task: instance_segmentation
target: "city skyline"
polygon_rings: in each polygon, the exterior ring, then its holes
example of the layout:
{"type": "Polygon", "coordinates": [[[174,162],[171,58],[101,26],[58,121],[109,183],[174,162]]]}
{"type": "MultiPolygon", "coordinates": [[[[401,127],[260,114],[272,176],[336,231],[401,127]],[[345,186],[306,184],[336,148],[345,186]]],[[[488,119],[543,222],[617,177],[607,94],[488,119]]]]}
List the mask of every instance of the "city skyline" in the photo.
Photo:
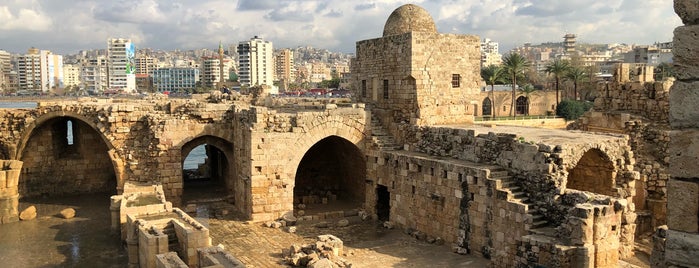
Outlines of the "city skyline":
{"type": "Polygon", "coordinates": [[[412,3],[423,6],[432,16],[440,33],[473,34],[499,42],[503,52],[523,43],[559,42],[565,33],[576,33],[580,43],[614,43],[647,44],[672,40],[672,30],[682,23],[674,13],[671,1],[650,0],[643,3],[627,0],[604,1],[590,0],[567,2],[552,0],[460,1],[378,1],[361,3],[338,1],[273,1],[269,0],[207,1],[183,0],[160,3],[156,0],[105,2],[90,0],[71,1],[57,0],[50,1],[42,0],[22,1],[16,0],[0,5],[0,49],[15,53],[24,53],[31,47],[50,50],[58,54],[71,54],[81,50],[105,48],[107,38],[130,38],[138,47],[168,50],[181,49],[215,48],[220,40],[231,45],[257,35],[275,43],[275,47],[295,47],[308,45],[344,53],[354,53],[355,41],[380,37],[387,16],[401,4],[412,3]]]}

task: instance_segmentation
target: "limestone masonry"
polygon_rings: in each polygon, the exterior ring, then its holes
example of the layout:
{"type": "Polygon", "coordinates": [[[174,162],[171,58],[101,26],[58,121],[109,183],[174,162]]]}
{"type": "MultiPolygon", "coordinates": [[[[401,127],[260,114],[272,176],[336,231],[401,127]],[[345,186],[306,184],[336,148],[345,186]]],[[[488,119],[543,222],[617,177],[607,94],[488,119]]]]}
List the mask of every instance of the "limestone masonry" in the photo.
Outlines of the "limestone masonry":
{"type": "MultiPolygon", "coordinates": [[[[615,81],[601,86],[593,111],[574,124],[575,130],[473,124],[475,116],[481,116],[485,93],[480,91],[478,36],[438,33],[430,14],[416,5],[404,5],[395,10],[387,20],[382,37],[357,42],[356,58],[352,62],[353,100],[331,99],[274,98],[262,87],[243,93],[198,95],[186,100],[153,95],[142,99],[80,99],[72,101],[39,102],[36,109],[0,109],[0,203],[1,223],[18,220],[18,201],[25,197],[104,192],[115,194],[111,201],[112,226],[128,244],[130,266],[163,267],[242,265],[219,248],[212,248],[208,229],[179,209],[187,192],[195,190],[186,183],[183,161],[195,147],[206,144],[208,174],[220,183],[211,191],[220,191],[235,208],[253,222],[270,222],[281,219],[315,219],[350,214],[383,221],[386,226],[399,228],[418,239],[449,244],[457,254],[471,254],[490,259],[491,267],[618,267],[620,259],[632,256],[637,235],[655,231],[653,261],[656,267],[699,267],[699,189],[697,155],[699,113],[695,105],[699,61],[696,41],[699,13],[697,2],[676,0],[675,6],[686,25],[675,30],[675,59],[679,70],[678,81],[652,81],[645,67],[620,66],[615,81]],[[348,209],[305,216],[306,205],[343,205],[348,209]]],[[[539,114],[554,110],[548,94],[534,97],[539,114]]],[[[540,119],[530,125],[544,124],[540,119]]]]}

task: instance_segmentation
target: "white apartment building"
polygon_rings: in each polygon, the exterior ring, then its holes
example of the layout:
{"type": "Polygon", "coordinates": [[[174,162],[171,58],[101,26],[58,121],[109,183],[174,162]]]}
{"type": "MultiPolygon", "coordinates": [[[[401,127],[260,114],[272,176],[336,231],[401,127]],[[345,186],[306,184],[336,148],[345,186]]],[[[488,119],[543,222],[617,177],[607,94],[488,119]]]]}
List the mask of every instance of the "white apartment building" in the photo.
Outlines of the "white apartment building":
{"type": "MultiPolygon", "coordinates": [[[[202,61],[201,69],[200,74],[200,80],[205,86],[212,87],[216,87],[218,82],[220,81],[220,60],[216,57],[204,57],[202,61]]],[[[229,71],[233,65],[233,61],[224,58],[223,71],[223,81],[229,81],[229,71]]]]}
{"type": "Polygon", "coordinates": [[[499,52],[499,43],[486,38],[481,43],[481,66],[498,65],[502,64],[502,56],[499,52]]]}
{"type": "Polygon", "coordinates": [[[79,65],[75,64],[64,64],[63,67],[63,82],[65,87],[74,86],[79,86],[80,84],[80,77],[81,69],[79,65]]]}
{"type": "Polygon", "coordinates": [[[273,86],[274,72],[274,59],[272,42],[263,40],[257,36],[256,36],[247,41],[243,41],[238,44],[237,51],[239,55],[238,61],[239,63],[239,81],[243,87],[244,86],[266,85],[273,86]]]}
{"type": "Polygon", "coordinates": [[[20,90],[39,91],[44,92],[63,87],[63,60],[61,55],[56,55],[46,50],[41,50],[34,48],[30,48],[27,53],[18,57],[17,65],[18,85],[20,90]]]}
{"type": "Polygon", "coordinates": [[[0,91],[4,92],[13,87],[10,84],[11,80],[9,76],[12,70],[11,59],[11,53],[1,50],[0,51],[0,91]]]}
{"type": "Polygon", "coordinates": [[[81,69],[80,75],[80,79],[81,83],[80,88],[92,93],[100,93],[105,91],[108,87],[108,77],[107,58],[104,56],[99,56],[92,58],[90,58],[83,62],[81,69]]]}
{"type": "Polygon", "coordinates": [[[136,88],[135,77],[136,70],[135,53],[135,48],[130,39],[112,38],[107,41],[107,57],[108,79],[108,85],[109,89],[118,90],[122,90],[126,92],[134,92],[136,88]]]}

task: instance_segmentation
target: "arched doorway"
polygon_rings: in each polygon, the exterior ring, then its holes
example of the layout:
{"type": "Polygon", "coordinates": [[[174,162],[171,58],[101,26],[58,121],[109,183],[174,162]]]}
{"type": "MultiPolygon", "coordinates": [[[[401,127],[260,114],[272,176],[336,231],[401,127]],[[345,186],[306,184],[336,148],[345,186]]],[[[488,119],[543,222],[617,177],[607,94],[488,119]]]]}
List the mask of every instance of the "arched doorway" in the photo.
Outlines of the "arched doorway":
{"type": "Polygon", "coordinates": [[[356,145],[343,138],[336,136],[329,136],[317,142],[304,155],[296,171],[294,191],[294,205],[305,204],[307,214],[319,212],[345,210],[357,208],[364,202],[365,194],[366,163],[363,154],[356,145]]]}
{"type": "Polygon", "coordinates": [[[183,193],[182,196],[182,203],[185,204],[190,201],[220,199],[225,197],[233,192],[235,188],[233,157],[233,145],[229,142],[220,138],[212,136],[202,136],[188,142],[181,148],[183,193]]]}
{"type": "Polygon", "coordinates": [[[521,96],[516,99],[516,114],[519,115],[528,115],[529,107],[529,103],[528,98],[524,96],[521,96]]]}
{"type": "Polygon", "coordinates": [[[615,178],[614,165],[603,152],[597,149],[589,149],[582,157],[574,168],[569,171],[567,182],[567,188],[612,196],[616,196],[616,192],[614,189],[615,178]]]}
{"type": "Polygon", "coordinates": [[[116,194],[117,184],[113,164],[108,153],[108,146],[97,131],[81,120],[70,117],[57,117],[48,120],[33,129],[23,149],[19,160],[24,162],[19,184],[19,190],[20,198],[42,196],[57,196],[76,195],[88,193],[99,193],[116,194]]]}
{"type": "Polygon", "coordinates": [[[485,116],[491,116],[492,114],[492,103],[490,99],[490,98],[487,97],[483,100],[482,105],[482,115],[485,116]]]}

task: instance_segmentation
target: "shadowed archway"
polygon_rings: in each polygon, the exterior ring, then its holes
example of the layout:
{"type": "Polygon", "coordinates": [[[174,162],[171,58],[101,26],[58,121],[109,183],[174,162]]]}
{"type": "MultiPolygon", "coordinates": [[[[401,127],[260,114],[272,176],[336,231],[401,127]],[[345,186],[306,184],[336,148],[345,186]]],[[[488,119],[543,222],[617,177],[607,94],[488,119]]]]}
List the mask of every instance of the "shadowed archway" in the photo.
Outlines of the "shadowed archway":
{"type": "Polygon", "coordinates": [[[614,188],[615,182],[615,176],[614,165],[604,153],[597,149],[591,149],[584,153],[582,157],[574,168],[569,171],[567,183],[567,188],[612,196],[617,196],[616,192],[614,188]]]}
{"type": "Polygon", "coordinates": [[[184,205],[188,201],[205,199],[222,198],[233,193],[235,188],[233,154],[233,145],[224,139],[213,136],[201,136],[190,141],[183,145],[181,150],[183,191],[182,200],[184,205]],[[201,161],[194,163],[186,163],[193,166],[184,165],[188,156],[201,159],[201,161]]]}
{"type": "Polygon", "coordinates": [[[304,155],[299,165],[295,176],[294,199],[294,204],[305,204],[309,209],[314,208],[321,210],[336,210],[357,208],[364,202],[365,192],[366,163],[363,155],[356,145],[343,138],[336,136],[329,136],[317,142],[304,155]]]}
{"type": "Polygon", "coordinates": [[[100,134],[87,123],[77,118],[66,116],[47,119],[32,129],[19,154],[19,160],[24,162],[19,182],[19,189],[20,197],[75,195],[89,193],[100,193],[117,194],[117,184],[114,166],[109,154],[109,148],[100,134]]]}

